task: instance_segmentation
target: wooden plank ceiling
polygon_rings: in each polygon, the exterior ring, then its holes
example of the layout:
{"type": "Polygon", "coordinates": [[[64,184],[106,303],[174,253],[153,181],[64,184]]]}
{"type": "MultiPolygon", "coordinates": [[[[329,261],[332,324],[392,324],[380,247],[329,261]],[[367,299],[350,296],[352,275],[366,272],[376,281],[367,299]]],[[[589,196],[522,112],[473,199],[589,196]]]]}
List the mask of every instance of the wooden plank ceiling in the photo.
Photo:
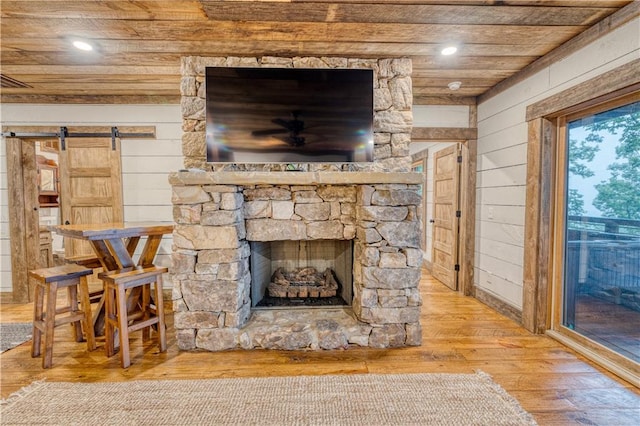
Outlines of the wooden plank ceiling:
{"type": "Polygon", "coordinates": [[[2,81],[1,102],[75,103],[179,103],[180,57],[192,55],[215,56],[334,56],[370,58],[407,56],[413,59],[414,104],[432,103],[440,99],[448,103],[473,103],[475,97],[633,1],[611,0],[317,0],[267,0],[263,1],[231,0],[1,0],[1,73],[9,79],[2,81]],[[71,47],[75,38],[84,38],[96,46],[93,52],[85,53],[71,47]],[[450,43],[460,47],[456,55],[445,57],[439,51],[450,43]],[[456,80],[462,82],[461,88],[453,93],[446,84],[456,80]]]}

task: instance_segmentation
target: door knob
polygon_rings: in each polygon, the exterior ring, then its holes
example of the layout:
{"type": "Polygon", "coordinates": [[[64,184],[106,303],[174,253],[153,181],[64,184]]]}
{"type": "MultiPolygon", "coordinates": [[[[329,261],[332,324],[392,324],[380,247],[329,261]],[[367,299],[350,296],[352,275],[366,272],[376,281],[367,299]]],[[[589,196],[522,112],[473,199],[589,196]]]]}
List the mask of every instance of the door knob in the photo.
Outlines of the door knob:
{"type": "Polygon", "coordinates": [[[429,223],[435,223],[435,219],[431,219],[430,218],[429,223]]]}

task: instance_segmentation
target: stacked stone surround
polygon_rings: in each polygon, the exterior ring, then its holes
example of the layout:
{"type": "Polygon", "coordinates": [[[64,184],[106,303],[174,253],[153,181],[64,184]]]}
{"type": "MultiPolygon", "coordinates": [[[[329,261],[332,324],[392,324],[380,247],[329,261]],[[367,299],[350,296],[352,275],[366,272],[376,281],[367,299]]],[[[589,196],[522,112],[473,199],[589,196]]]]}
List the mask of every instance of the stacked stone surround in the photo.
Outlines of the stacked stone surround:
{"type": "Polygon", "coordinates": [[[172,272],[176,335],[179,348],[185,350],[201,349],[214,351],[235,348],[316,349],[335,349],[356,345],[382,348],[421,344],[419,281],[422,253],[419,248],[420,222],[417,213],[421,200],[419,193],[421,175],[410,173],[411,160],[409,149],[412,116],[411,61],[405,58],[389,59],[365,59],[304,57],[288,58],[187,57],[182,59],[182,103],[184,165],[188,170],[170,174],[175,223],[172,272]],[[287,164],[206,164],[204,71],[206,66],[330,68],[371,68],[374,72],[374,163],[331,163],[295,164],[297,172],[287,172],[287,164]],[[250,299],[249,241],[310,240],[316,239],[353,240],[354,246],[352,307],[346,308],[252,310],[250,299]]]}
{"type": "Polygon", "coordinates": [[[373,123],[374,137],[374,163],[324,163],[298,164],[296,169],[306,171],[336,170],[355,171],[380,171],[409,172],[411,165],[409,147],[412,124],[412,89],[411,80],[412,64],[409,58],[379,59],[357,59],[326,57],[297,57],[293,58],[273,57],[194,57],[182,57],[181,70],[181,106],[183,118],[183,131],[182,144],[185,167],[213,171],[237,171],[241,170],[262,171],[284,171],[287,164],[206,164],[205,119],[205,70],[206,66],[227,67],[248,67],[339,68],[373,69],[374,75],[374,119],[373,123]]]}
{"type": "MultiPolygon", "coordinates": [[[[418,185],[405,183],[288,185],[280,184],[237,185],[215,183],[216,173],[179,172],[170,176],[173,192],[175,228],[173,239],[174,247],[172,273],[176,336],[180,349],[222,350],[234,348],[323,349],[347,348],[350,344],[377,347],[395,347],[421,344],[419,317],[421,301],[418,289],[422,253],[419,248],[420,222],[416,212],[421,201],[418,185]],[[252,311],[250,298],[249,241],[310,240],[315,239],[354,240],[353,299],[351,310],[335,309],[288,310],[276,313],[269,311],[252,311]]],[[[289,178],[294,181],[297,174],[291,171],[289,178]]]]}

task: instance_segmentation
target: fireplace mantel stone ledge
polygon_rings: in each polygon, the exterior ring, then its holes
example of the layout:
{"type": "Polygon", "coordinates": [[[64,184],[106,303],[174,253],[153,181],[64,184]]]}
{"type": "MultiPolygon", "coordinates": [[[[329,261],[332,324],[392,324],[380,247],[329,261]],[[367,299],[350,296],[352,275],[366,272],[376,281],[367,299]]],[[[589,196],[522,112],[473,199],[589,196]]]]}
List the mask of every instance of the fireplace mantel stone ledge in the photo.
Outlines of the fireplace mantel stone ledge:
{"type": "Polygon", "coordinates": [[[233,185],[285,185],[289,184],[304,185],[339,185],[362,184],[423,184],[423,174],[414,172],[339,172],[326,171],[316,172],[274,172],[240,171],[211,172],[201,171],[180,171],[169,174],[169,183],[173,186],[222,184],[233,185]]]}

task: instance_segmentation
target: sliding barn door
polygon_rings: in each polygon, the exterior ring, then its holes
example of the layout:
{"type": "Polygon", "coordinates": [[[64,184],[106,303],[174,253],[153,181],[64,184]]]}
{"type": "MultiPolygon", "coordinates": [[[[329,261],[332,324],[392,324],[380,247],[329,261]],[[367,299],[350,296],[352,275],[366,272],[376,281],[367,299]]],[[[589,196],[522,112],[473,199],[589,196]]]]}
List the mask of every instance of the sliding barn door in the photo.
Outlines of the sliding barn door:
{"type": "MultiPolygon", "coordinates": [[[[104,137],[96,138],[88,138],[67,138],[61,146],[59,155],[61,187],[61,223],[68,224],[122,222],[124,219],[122,190],[120,138],[113,139],[104,137]]],[[[89,255],[94,253],[88,242],[70,238],[64,238],[65,256],[89,255]]]]}
{"type": "Polygon", "coordinates": [[[458,143],[450,147],[437,152],[434,154],[433,206],[432,275],[451,289],[457,290],[458,282],[458,264],[459,202],[460,172],[460,164],[459,160],[460,152],[458,143]]]}

